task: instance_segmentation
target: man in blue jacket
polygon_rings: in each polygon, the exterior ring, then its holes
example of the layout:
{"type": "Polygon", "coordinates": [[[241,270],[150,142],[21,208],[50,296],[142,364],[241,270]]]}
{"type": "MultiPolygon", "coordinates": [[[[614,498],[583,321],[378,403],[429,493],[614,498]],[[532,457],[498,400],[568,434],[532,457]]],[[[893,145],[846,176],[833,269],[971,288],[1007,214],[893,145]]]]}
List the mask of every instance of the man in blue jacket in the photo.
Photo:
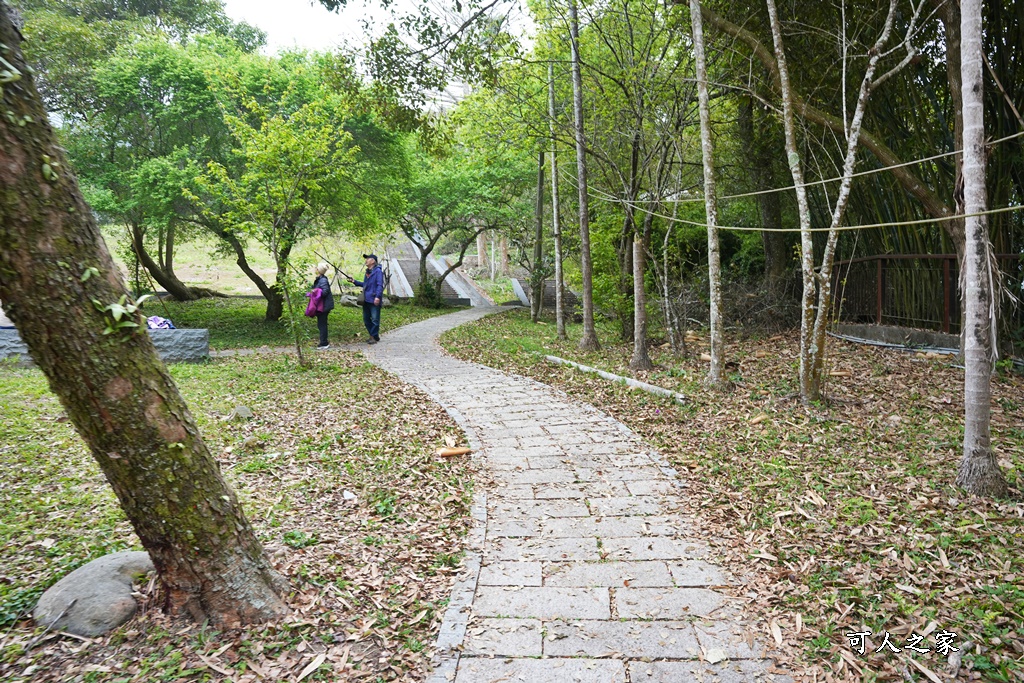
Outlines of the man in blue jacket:
{"type": "Polygon", "coordinates": [[[379,341],[380,315],[384,286],[384,278],[376,254],[364,254],[366,272],[363,281],[358,281],[348,276],[349,282],[363,288],[364,295],[363,312],[364,323],[369,335],[368,344],[374,344],[379,341]]]}

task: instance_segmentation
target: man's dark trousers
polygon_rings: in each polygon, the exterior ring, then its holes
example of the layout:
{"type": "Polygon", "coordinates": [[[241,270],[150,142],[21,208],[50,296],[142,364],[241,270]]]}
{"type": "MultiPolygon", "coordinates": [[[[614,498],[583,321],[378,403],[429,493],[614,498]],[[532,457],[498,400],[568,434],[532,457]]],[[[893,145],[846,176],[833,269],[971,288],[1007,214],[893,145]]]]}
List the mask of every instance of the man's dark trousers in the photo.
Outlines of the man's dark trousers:
{"type": "Polygon", "coordinates": [[[363,304],[363,316],[364,324],[371,338],[379,341],[380,316],[381,306],[368,303],[363,304]]]}

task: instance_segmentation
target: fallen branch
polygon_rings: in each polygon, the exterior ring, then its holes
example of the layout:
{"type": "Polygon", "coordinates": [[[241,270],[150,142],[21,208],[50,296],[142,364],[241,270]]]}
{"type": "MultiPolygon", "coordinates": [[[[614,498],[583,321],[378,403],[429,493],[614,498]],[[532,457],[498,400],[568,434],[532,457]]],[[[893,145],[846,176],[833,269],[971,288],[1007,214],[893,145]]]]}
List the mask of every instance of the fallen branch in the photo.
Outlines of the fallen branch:
{"type": "Polygon", "coordinates": [[[657,386],[631,378],[618,375],[554,356],[545,356],[546,360],[555,364],[568,365],[584,372],[593,373],[611,381],[623,383],[630,387],[636,388],[654,394],[670,398],[680,403],[686,403],[687,399],[685,395],[657,386]]]}

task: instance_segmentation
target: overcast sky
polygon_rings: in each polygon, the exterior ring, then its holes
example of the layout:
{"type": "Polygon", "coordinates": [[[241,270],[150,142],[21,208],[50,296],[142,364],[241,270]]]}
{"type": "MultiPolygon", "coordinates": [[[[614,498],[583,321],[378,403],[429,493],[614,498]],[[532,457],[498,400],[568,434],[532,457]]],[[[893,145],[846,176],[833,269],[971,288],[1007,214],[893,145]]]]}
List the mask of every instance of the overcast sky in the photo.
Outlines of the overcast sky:
{"type": "MultiPolygon", "coordinates": [[[[346,41],[358,45],[363,43],[365,38],[361,20],[368,15],[383,19],[386,15],[377,2],[366,4],[361,0],[350,0],[349,5],[338,13],[329,12],[318,2],[307,0],[224,0],[226,14],[235,21],[244,20],[264,30],[268,37],[267,52],[274,53],[283,48],[297,47],[315,50],[326,50],[334,48],[346,41]]],[[[399,1],[398,5],[407,4],[399,1]]]]}

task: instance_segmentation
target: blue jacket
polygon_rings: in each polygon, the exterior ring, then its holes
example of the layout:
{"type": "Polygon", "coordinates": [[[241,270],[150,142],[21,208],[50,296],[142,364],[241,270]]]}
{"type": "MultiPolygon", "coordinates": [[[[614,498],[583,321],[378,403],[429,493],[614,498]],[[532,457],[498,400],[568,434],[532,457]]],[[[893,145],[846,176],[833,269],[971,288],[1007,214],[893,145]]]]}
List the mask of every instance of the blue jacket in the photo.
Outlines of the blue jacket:
{"type": "Polygon", "coordinates": [[[384,280],[383,273],[379,265],[375,265],[372,270],[367,271],[364,281],[355,280],[354,284],[363,288],[365,300],[366,304],[373,305],[374,300],[379,298],[383,300],[384,284],[384,280]]]}

